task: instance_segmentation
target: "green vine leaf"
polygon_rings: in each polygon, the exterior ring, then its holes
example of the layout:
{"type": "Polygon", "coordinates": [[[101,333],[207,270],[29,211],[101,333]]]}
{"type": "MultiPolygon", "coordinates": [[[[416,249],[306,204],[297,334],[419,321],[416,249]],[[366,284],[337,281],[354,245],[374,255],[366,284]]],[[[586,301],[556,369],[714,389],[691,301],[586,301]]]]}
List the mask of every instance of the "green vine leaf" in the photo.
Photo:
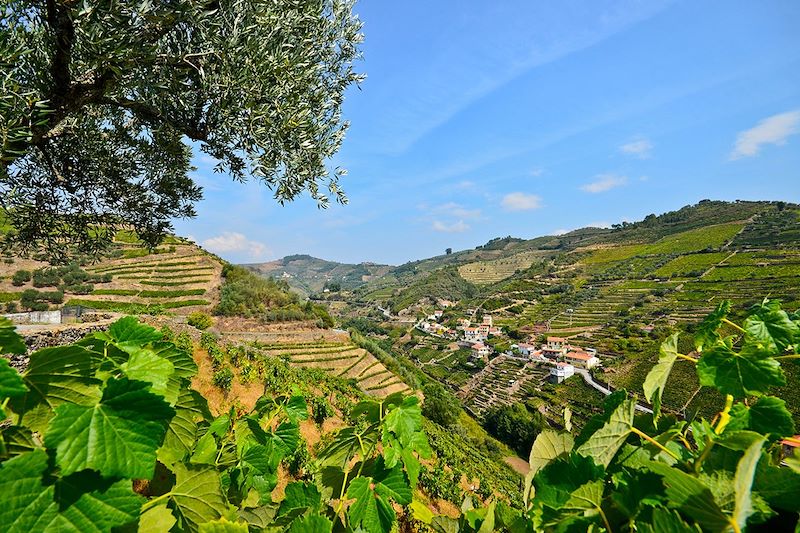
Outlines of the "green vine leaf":
{"type": "Polygon", "coordinates": [[[218,520],[204,523],[199,526],[199,533],[248,533],[249,529],[247,524],[238,522],[231,522],[224,518],[218,520]]]}
{"type": "Polygon", "coordinates": [[[130,380],[135,380],[147,382],[151,384],[151,389],[154,393],[165,397],[168,403],[173,404],[177,401],[178,393],[178,387],[173,387],[168,395],[168,385],[171,377],[175,372],[173,364],[168,360],[159,356],[149,349],[140,349],[133,352],[127,362],[121,364],[121,369],[130,380]]]}
{"type": "Polygon", "coordinates": [[[781,386],[785,384],[785,377],[778,361],[761,352],[743,351],[738,353],[728,346],[723,344],[719,344],[704,352],[697,364],[697,373],[699,380],[702,385],[714,387],[724,394],[730,394],[736,398],[740,398],[750,395],[763,395],[773,386],[781,386]]]}
{"type": "Polygon", "coordinates": [[[390,469],[385,468],[380,458],[376,465],[374,477],[357,477],[353,479],[347,490],[347,497],[355,500],[348,509],[348,515],[352,526],[360,527],[370,533],[388,533],[391,529],[395,519],[395,514],[391,504],[391,499],[404,506],[412,502],[412,491],[404,472],[398,467],[390,469]]]}
{"type": "Polygon", "coordinates": [[[319,515],[306,515],[293,521],[287,531],[287,533],[331,533],[334,524],[327,518],[319,515]]]}
{"type": "Polygon", "coordinates": [[[653,404],[653,410],[656,418],[660,412],[661,400],[667,381],[678,355],[678,339],[679,333],[674,333],[663,342],[660,347],[658,363],[653,367],[647,375],[643,385],[644,394],[648,401],[653,404]]]}
{"type": "Polygon", "coordinates": [[[738,525],[740,530],[744,529],[748,519],[754,512],[752,501],[751,492],[757,465],[761,456],[761,451],[766,440],[763,436],[753,442],[745,451],[737,466],[734,481],[735,497],[733,519],[738,525]]]}
{"type": "Polygon", "coordinates": [[[178,520],[179,527],[189,531],[197,531],[201,524],[219,519],[226,513],[228,506],[221,487],[219,474],[214,468],[199,466],[188,466],[178,463],[173,470],[176,476],[176,483],[170,492],[170,498],[174,505],[174,511],[178,520]]]}
{"type": "Polygon", "coordinates": [[[158,457],[160,461],[169,466],[184,459],[194,447],[198,428],[198,423],[211,418],[206,399],[200,395],[197,391],[183,387],[175,405],[175,415],[170,422],[162,445],[158,452],[158,457]]]}
{"type": "Polygon", "coordinates": [[[17,397],[25,395],[29,390],[23,381],[22,377],[17,370],[11,367],[8,361],[4,358],[0,357],[0,400],[7,398],[17,397]]]}
{"type": "Polygon", "coordinates": [[[14,325],[10,320],[4,317],[0,317],[0,354],[26,354],[27,348],[22,337],[17,333],[14,325]]]}
{"type": "Polygon", "coordinates": [[[101,396],[99,380],[94,377],[94,369],[92,365],[92,354],[82,347],[73,345],[39,350],[31,355],[28,367],[22,377],[28,391],[25,395],[10,399],[11,409],[20,416],[20,421],[32,430],[43,434],[55,408],[63,404],[74,404],[84,406],[91,406],[97,403],[101,396]]]}
{"type": "Polygon", "coordinates": [[[523,497],[524,502],[526,506],[533,492],[533,487],[532,482],[537,472],[551,462],[561,456],[569,453],[572,449],[574,445],[574,438],[568,433],[560,433],[547,429],[538,434],[533,443],[529,457],[529,461],[530,469],[525,478],[523,497]]]}
{"type": "Polygon", "coordinates": [[[718,331],[724,320],[730,312],[731,305],[730,301],[726,300],[717,305],[716,309],[707,315],[698,326],[694,335],[694,341],[695,347],[698,352],[702,352],[705,348],[715,345],[721,339],[718,331]]]}
{"type": "Polygon", "coordinates": [[[793,322],[787,313],[780,308],[780,302],[776,300],[765,300],[762,303],[753,307],[750,314],[744,323],[746,342],[760,345],[764,350],[768,350],[773,353],[783,353],[786,349],[794,344],[794,338],[800,334],[800,326],[793,322]]]}
{"type": "Polygon", "coordinates": [[[65,478],[54,485],[43,486],[42,477],[47,468],[47,453],[39,449],[18,456],[3,463],[0,469],[0,490],[14,497],[6,499],[0,510],[0,522],[7,533],[28,533],[36,531],[75,531],[91,533],[109,532],[113,527],[126,525],[137,520],[144,498],[132,492],[129,480],[115,481],[102,479],[94,472],[87,472],[65,478]]]}
{"type": "Polygon", "coordinates": [[[138,529],[138,533],[162,533],[171,530],[177,521],[172,512],[166,505],[161,505],[150,508],[140,516],[138,529]]]}
{"type": "Polygon", "coordinates": [[[95,334],[95,337],[115,345],[120,349],[131,354],[148,344],[160,341],[163,338],[161,332],[148,325],[140,323],[136,317],[132,316],[126,316],[111,324],[106,332],[99,332],[95,334]]]}
{"type": "Polygon", "coordinates": [[[669,506],[682,511],[709,530],[719,532],[728,530],[730,526],[729,519],[720,508],[708,486],[696,478],[664,463],[651,462],[648,468],[662,477],[666,488],[666,494],[669,506]]]}
{"type": "Polygon", "coordinates": [[[149,392],[147,382],[110,379],[100,402],[92,407],[65,403],[57,407],[45,437],[45,446],[56,451],[56,462],[66,475],[85,469],[94,469],[106,476],[150,479],[153,475],[157,449],[162,445],[169,422],[176,412],[161,398],[149,392]]]}
{"type": "Polygon", "coordinates": [[[795,427],[793,417],[786,407],[786,402],[779,398],[771,396],[763,396],[750,406],[740,403],[735,404],[730,411],[731,420],[726,427],[726,431],[750,430],[767,435],[773,435],[779,438],[794,435],[795,427]]]}
{"type": "Polygon", "coordinates": [[[627,398],[613,412],[607,423],[593,434],[590,438],[577,449],[577,453],[594,458],[596,464],[608,466],[611,461],[630,434],[633,426],[633,420],[635,412],[635,401],[627,398]]]}

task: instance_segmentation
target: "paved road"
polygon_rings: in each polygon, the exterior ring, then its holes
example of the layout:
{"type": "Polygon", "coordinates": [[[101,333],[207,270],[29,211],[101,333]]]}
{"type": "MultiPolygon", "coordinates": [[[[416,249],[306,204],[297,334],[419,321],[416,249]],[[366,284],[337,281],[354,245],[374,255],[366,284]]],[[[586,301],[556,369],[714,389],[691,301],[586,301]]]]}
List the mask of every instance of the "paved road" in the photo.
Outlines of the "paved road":
{"type": "MultiPolygon", "coordinates": [[[[600,384],[595,381],[591,375],[588,370],[583,369],[575,368],[575,372],[581,375],[586,383],[605,395],[610,395],[612,391],[600,384]]],[[[642,405],[636,404],[636,410],[647,413],[652,414],[653,412],[652,410],[642,405]]]]}

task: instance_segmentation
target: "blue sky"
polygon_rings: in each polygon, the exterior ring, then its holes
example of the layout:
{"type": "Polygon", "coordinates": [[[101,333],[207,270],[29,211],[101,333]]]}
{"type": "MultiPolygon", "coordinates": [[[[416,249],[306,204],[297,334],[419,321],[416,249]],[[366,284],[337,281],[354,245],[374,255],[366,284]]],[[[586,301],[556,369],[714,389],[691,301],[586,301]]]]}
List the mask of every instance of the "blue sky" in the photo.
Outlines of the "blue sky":
{"type": "Polygon", "coordinates": [[[343,262],[371,261],[395,264],[479,245],[496,236],[534,237],[590,225],[607,225],[677,208],[704,199],[800,199],[800,1],[716,2],[641,0],[597,1],[470,0],[404,1],[362,0],[355,8],[364,23],[365,42],[359,70],[369,76],[359,89],[349,91],[344,111],[351,125],[342,150],[331,163],[350,170],[342,183],[351,203],[321,210],[307,197],[280,208],[268,190],[254,183],[241,185],[211,171],[212,163],[197,156],[195,179],[206,188],[196,219],[176,221],[176,229],[233,262],[257,262],[300,252],[343,262]]]}

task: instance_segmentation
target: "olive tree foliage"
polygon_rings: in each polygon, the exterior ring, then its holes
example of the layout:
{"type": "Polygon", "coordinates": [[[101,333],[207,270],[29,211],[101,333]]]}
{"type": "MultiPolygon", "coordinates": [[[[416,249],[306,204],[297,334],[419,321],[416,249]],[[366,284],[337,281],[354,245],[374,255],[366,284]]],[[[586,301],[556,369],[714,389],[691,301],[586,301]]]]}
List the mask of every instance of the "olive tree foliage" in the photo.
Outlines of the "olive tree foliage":
{"type": "Polygon", "coordinates": [[[0,197],[10,231],[4,238],[5,245],[62,258],[68,249],[94,253],[106,247],[120,225],[134,228],[148,246],[155,246],[171,227],[171,218],[195,216],[193,206],[203,193],[190,177],[192,147],[216,160],[215,171],[231,174],[235,181],[258,180],[267,186],[281,205],[306,191],[324,208],[330,200],[347,201],[338,184],[343,169],[328,170],[328,160],[340,147],[347,125],[340,116],[345,89],[362,78],[352,67],[359,54],[361,24],[352,10],[354,0],[185,0],[112,2],[105,0],[0,0],[0,197]]]}

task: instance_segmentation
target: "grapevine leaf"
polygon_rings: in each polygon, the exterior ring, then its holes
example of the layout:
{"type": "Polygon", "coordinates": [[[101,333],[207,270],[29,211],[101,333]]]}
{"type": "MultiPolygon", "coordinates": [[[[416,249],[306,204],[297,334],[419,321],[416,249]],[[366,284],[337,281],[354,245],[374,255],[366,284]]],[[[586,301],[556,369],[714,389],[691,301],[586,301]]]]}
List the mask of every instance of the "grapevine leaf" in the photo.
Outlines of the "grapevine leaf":
{"type": "Polygon", "coordinates": [[[9,353],[22,355],[21,354],[26,354],[27,348],[22,337],[16,332],[15,327],[11,321],[4,317],[0,317],[0,354],[7,354],[9,353]]]}
{"type": "Polygon", "coordinates": [[[175,412],[162,398],[147,391],[148,386],[146,382],[110,379],[100,402],[93,406],[63,404],[56,408],[56,413],[49,425],[45,440],[46,447],[56,450],[56,461],[65,475],[88,468],[96,470],[107,476],[149,479],[153,475],[156,459],[156,452],[164,438],[168,424],[175,412]]]}
{"type": "Polygon", "coordinates": [[[306,508],[314,510],[319,510],[321,506],[321,495],[315,485],[302,482],[294,482],[287,485],[285,489],[285,496],[278,510],[277,516],[281,516],[287,513],[293,509],[302,508],[306,508]]]}
{"type": "Polygon", "coordinates": [[[478,530],[478,533],[491,533],[494,531],[495,523],[495,514],[496,500],[492,500],[489,504],[486,510],[486,514],[481,524],[481,526],[478,530]]]}
{"type": "Polygon", "coordinates": [[[748,518],[752,515],[754,511],[752,503],[751,492],[755,473],[757,465],[761,456],[761,451],[766,440],[766,437],[760,437],[747,448],[744,453],[737,466],[734,479],[735,499],[735,504],[733,518],[738,525],[740,530],[744,529],[748,518]]]}
{"type": "Polygon", "coordinates": [[[352,427],[346,427],[338,432],[331,443],[319,454],[323,465],[336,465],[343,468],[355,454],[361,452],[361,442],[367,450],[377,442],[378,436],[374,431],[367,430],[360,434],[357,429],[352,427]]]}
{"type": "Polygon", "coordinates": [[[375,492],[387,499],[391,499],[402,505],[406,505],[411,502],[412,498],[411,486],[402,469],[398,468],[386,468],[382,460],[379,458],[376,464],[374,476],[375,484],[375,492]]]}
{"type": "Polygon", "coordinates": [[[6,358],[0,357],[0,400],[7,398],[22,396],[29,391],[18,371],[11,366],[6,358]]]}
{"type": "Polygon", "coordinates": [[[188,466],[178,462],[174,467],[176,478],[176,485],[170,492],[170,498],[174,504],[174,511],[178,520],[180,528],[191,531],[197,531],[200,524],[218,519],[227,512],[227,504],[221,488],[219,475],[214,468],[198,466],[188,466]]]}
{"type": "Polygon", "coordinates": [[[794,337],[800,334],[800,326],[793,322],[786,312],[781,309],[779,300],[765,300],[751,309],[751,314],[744,322],[745,337],[748,343],[758,344],[768,351],[782,353],[790,346],[794,344],[794,337]]]}
{"type": "Polygon", "coordinates": [[[607,396],[603,401],[603,410],[602,414],[595,414],[588,420],[575,440],[575,446],[579,447],[588,441],[594,433],[604,426],[609,420],[612,414],[627,398],[627,393],[624,389],[619,389],[607,396]]]}
{"type": "Polygon", "coordinates": [[[300,440],[299,428],[297,424],[292,422],[284,422],[276,428],[276,430],[272,433],[272,437],[275,443],[276,447],[280,450],[284,457],[292,454],[296,450],[300,440]]]}
{"type": "Polygon", "coordinates": [[[194,464],[205,464],[214,465],[218,451],[217,444],[213,433],[208,432],[197,440],[194,451],[189,461],[194,464]]]}
{"type": "Polygon", "coordinates": [[[161,332],[150,326],[139,322],[137,318],[133,316],[127,316],[118,320],[109,326],[107,332],[100,332],[95,334],[97,338],[116,345],[120,349],[129,353],[137,350],[149,343],[160,341],[163,336],[161,332]]]}
{"type": "Polygon", "coordinates": [[[422,426],[422,419],[421,408],[419,405],[419,399],[415,396],[409,396],[403,400],[401,404],[388,412],[383,421],[384,431],[388,430],[393,433],[403,446],[408,446],[411,442],[417,432],[421,430],[422,426]]]}
{"type": "Polygon", "coordinates": [[[652,511],[652,523],[647,523],[637,522],[638,531],[645,533],[685,533],[690,532],[701,533],[700,527],[695,524],[690,525],[685,522],[678,512],[658,507],[652,511]]]}
{"type": "Polygon", "coordinates": [[[725,531],[731,526],[728,518],[721,510],[708,486],[696,478],[664,463],[652,462],[647,467],[652,471],[662,476],[666,489],[666,494],[669,499],[669,506],[682,511],[696,520],[699,524],[712,531],[725,531]]]}
{"type": "Polygon", "coordinates": [[[755,491],[772,506],[792,512],[800,512],[800,500],[797,496],[800,492],[800,473],[791,469],[770,465],[767,460],[762,459],[758,466],[753,486],[755,491]]]}
{"type": "Polygon", "coordinates": [[[57,531],[71,531],[93,533],[105,532],[116,526],[121,526],[132,522],[138,517],[143,498],[132,491],[130,481],[122,480],[115,482],[103,479],[93,472],[86,472],[65,478],[55,485],[43,486],[41,477],[47,468],[47,454],[40,448],[6,461],[0,469],[0,490],[8,496],[0,510],[0,522],[6,532],[57,531]],[[53,501],[57,493],[59,500],[53,501]]]}
{"type": "Polygon", "coordinates": [[[158,451],[158,458],[165,464],[170,465],[185,458],[194,446],[198,427],[198,422],[211,419],[211,415],[208,409],[207,400],[196,391],[183,387],[175,407],[175,414],[170,423],[162,446],[158,451]]]}
{"type": "Polygon", "coordinates": [[[86,471],[67,477],[58,485],[59,515],[56,521],[48,529],[59,531],[72,531],[84,533],[99,533],[109,531],[114,527],[134,523],[139,516],[141,506],[145,499],[132,491],[130,480],[121,480],[114,482],[102,478],[95,472],[86,471]]]}
{"type": "Polygon", "coordinates": [[[748,429],[765,435],[769,434],[781,437],[793,435],[795,431],[795,425],[791,414],[786,407],[786,402],[779,398],[771,396],[765,396],[759,398],[755,403],[749,406],[742,403],[735,404],[730,412],[731,419],[726,428],[726,432],[748,429]]]}
{"type": "Polygon", "coordinates": [[[155,393],[165,397],[168,403],[174,403],[177,399],[178,389],[174,388],[169,395],[167,394],[169,378],[174,374],[174,367],[171,362],[157,355],[152,351],[148,349],[141,349],[133,351],[127,362],[121,364],[121,369],[129,379],[147,382],[152,385],[151,390],[155,393]]]}
{"type": "Polygon", "coordinates": [[[157,355],[171,362],[174,368],[176,376],[183,378],[192,378],[198,371],[197,365],[192,357],[192,354],[178,348],[171,343],[159,342],[152,345],[152,351],[157,355]]]}
{"type": "Polygon", "coordinates": [[[524,492],[523,496],[526,504],[531,495],[532,483],[534,477],[539,470],[561,455],[569,453],[572,449],[574,445],[573,437],[567,433],[558,433],[552,430],[543,430],[536,438],[532,446],[529,458],[530,469],[525,479],[524,492]]]}
{"type": "Polygon", "coordinates": [[[75,404],[83,406],[91,406],[97,403],[101,395],[99,388],[100,381],[93,376],[92,359],[91,353],[81,346],[64,346],[39,350],[31,355],[28,367],[22,378],[29,391],[23,396],[12,398],[10,405],[14,412],[20,415],[20,420],[33,431],[44,432],[48,422],[53,415],[53,408],[63,404],[75,404]]]}
{"type": "Polygon", "coordinates": [[[653,410],[656,418],[660,412],[661,399],[668,379],[678,354],[677,343],[678,345],[678,332],[674,333],[663,342],[660,347],[658,363],[653,367],[647,375],[643,385],[644,394],[648,401],[652,403],[654,408],[653,410]]]}
{"type": "Polygon", "coordinates": [[[434,514],[428,506],[421,502],[417,500],[413,500],[409,505],[411,511],[414,518],[426,524],[431,524],[434,518],[434,514]]]}
{"type": "Polygon", "coordinates": [[[717,343],[720,338],[718,330],[729,313],[731,306],[730,301],[725,300],[718,305],[715,310],[708,314],[698,326],[694,336],[695,349],[701,353],[704,349],[717,343]]]}
{"type": "Polygon", "coordinates": [[[12,425],[0,427],[0,449],[4,449],[4,454],[8,457],[13,457],[40,447],[40,443],[35,439],[30,429],[22,426],[12,425]]]}
{"type": "Polygon", "coordinates": [[[348,516],[352,526],[359,527],[368,533],[389,533],[395,520],[395,513],[389,502],[375,492],[372,487],[373,479],[368,477],[356,477],[350,484],[347,491],[347,498],[356,500],[348,508],[348,516]]]}
{"type": "Polygon", "coordinates": [[[223,518],[218,520],[204,523],[199,526],[199,533],[248,533],[249,529],[247,524],[238,522],[231,522],[223,518]]]}
{"type": "Polygon", "coordinates": [[[633,426],[633,420],[635,412],[635,402],[629,398],[620,404],[611,415],[608,422],[601,428],[595,432],[589,440],[581,445],[577,450],[579,454],[593,457],[596,463],[607,467],[630,434],[633,426]]]}
{"type": "Polygon", "coordinates": [[[283,408],[286,414],[291,421],[296,423],[299,420],[306,420],[308,417],[308,410],[305,398],[301,395],[295,395],[290,398],[283,408]]]}
{"type": "Polygon", "coordinates": [[[307,515],[294,520],[286,533],[331,533],[334,524],[326,517],[318,515],[307,515]]]}
{"type": "Polygon", "coordinates": [[[53,521],[57,512],[53,501],[54,493],[54,486],[43,487],[42,482],[42,476],[47,467],[47,453],[40,448],[8,460],[0,465],[0,494],[4,495],[3,504],[0,508],[0,524],[7,533],[27,533],[44,529],[45,524],[53,521]]]}
{"type": "Polygon", "coordinates": [[[603,474],[603,467],[596,464],[591,457],[585,457],[576,453],[572,453],[567,456],[558,458],[540,469],[534,477],[534,483],[536,490],[536,504],[545,505],[553,509],[561,509],[572,496],[572,492],[588,482],[601,478],[603,474]]]}
{"type": "Polygon", "coordinates": [[[604,480],[600,479],[588,482],[575,489],[571,494],[569,500],[565,503],[564,507],[569,509],[588,510],[600,508],[603,496],[604,480]]]}
{"type": "Polygon", "coordinates": [[[770,386],[781,386],[785,384],[785,377],[779,363],[775,359],[766,356],[763,352],[743,351],[739,353],[733,351],[728,345],[719,344],[704,352],[697,364],[697,374],[701,385],[716,387],[722,394],[729,394],[737,398],[749,395],[760,395],[766,393],[770,386]]]}
{"type": "Polygon", "coordinates": [[[162,533],[171,530],[177,521],[169,508],[165,505],[153,507],[142,514],[139,520],[139,524],[138,533],[162,533]]]}

